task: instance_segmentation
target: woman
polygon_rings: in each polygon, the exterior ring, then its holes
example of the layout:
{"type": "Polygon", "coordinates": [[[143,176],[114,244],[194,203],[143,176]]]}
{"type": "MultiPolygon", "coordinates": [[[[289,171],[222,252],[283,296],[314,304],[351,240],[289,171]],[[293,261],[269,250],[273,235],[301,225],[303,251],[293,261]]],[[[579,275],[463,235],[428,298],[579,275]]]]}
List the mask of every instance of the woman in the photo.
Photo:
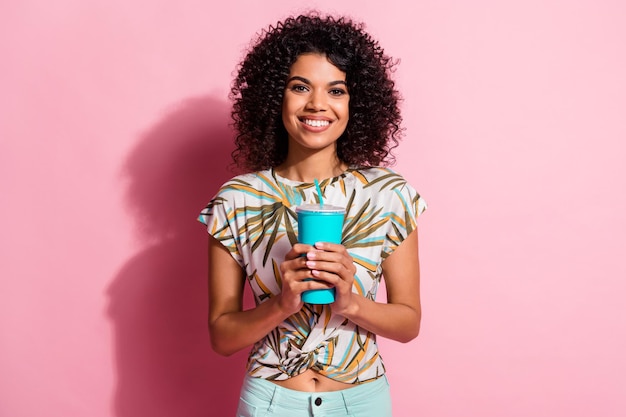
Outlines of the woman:
{"type": "Polygon", "coordinates": [[[346,19],[313,14],[287,19],[263,32],[242,62],[232,88],[234,126],[237,131],[235,161],[250,171],[227,182],[199,216],[210,232],[209,255],[209,321],[212,345],[219,354],[229,355],[252,345],[238,410],[238,416],[305,416],[320,415],[391,416],[391,403],[385,369],[376,342],[376,335],[407,343],[418,335],[420,323],[419,269],[416,218],[427,207],[417,192],[398,174],[382,166],[388,159],[401,134],[398,95],[390,76],[394,63],[360,25],[346,19]],[[312,246],[298,243],[296,206],[323,198],[325,203],[346,208],[342,244],[319,242],[312,246]],[[303,291],[335,287],[336,299],[331,305],[315,305],[302,303],[303,291]],[[256,308],[243,310],[242,293],[247,280],[255,296],[256,308]],[[383,275],[387,293],[387,303],[375,302],[376,291],[383,275]],[[322,196],[318,196],[313,182],[319,178],[322,196]]]}

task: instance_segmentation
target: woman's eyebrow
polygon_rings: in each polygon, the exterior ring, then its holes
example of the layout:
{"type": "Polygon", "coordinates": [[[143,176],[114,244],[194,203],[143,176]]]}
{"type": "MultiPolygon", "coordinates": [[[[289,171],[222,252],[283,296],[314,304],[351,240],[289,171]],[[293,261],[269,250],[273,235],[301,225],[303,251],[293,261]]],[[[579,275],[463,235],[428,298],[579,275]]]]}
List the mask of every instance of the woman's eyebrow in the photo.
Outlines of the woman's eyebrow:
{"type": "MultiPolygon", "coordinates": [[[[288,84],[293,81],[299,81],[305,84],[310,85],[312,84],[311,81],[303,77],[299,76],[293,76],[289,78],[288,77],[287,84],[288,84]]],[[[338,80],[327,83],[329,86],[333,86],[341,84],[346,85],[347,85],[346,81],[342,80],[338,80]]]]}
{"type": "Polygon", "coordinates": [[[299,81],[309,85],[311,84],[310,80],[307,79],[303,77],[297,76],[293,76],[289,78],[288,77],[287,84],[293,81],[299,81]]]}

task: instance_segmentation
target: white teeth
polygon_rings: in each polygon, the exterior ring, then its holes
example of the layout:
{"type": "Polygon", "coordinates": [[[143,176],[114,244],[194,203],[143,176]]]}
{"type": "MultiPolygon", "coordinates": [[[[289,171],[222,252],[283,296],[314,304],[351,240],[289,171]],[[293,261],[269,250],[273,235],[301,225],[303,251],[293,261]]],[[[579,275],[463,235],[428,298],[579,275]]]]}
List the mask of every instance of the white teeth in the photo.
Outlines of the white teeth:
{"type": "Polygon", "coordinates": [[[310,126],[315,127],[320,127],[327,126],[331,123],[329,121],[325,120],[316,120],[304,119],[304,123],[310,126]]]}

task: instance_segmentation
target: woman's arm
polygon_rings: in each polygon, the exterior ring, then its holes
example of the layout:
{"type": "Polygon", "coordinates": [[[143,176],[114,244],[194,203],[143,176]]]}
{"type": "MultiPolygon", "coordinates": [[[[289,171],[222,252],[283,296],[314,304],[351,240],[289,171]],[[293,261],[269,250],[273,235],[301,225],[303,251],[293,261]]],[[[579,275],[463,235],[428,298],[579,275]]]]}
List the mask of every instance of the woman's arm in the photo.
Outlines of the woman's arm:
{"type": "Polygon", "coordinates": [[[311,246],[298,244],[286,255],[285,260],[281,265],[282,287],[280,294],[272,297],[252,309],[243,311],[243,293],[245,282],[245,273],[226,248],[211,235],[209,242],[209,327],[212,348],[219,354],[230,355],[257,342],[268,334],[286,318],[300,310],[302,306],[301,293],[309,289],[328,288],[325,284],[313,281],[304,281],[305,278],[311,278],[310,270],[305,265],[306,259],[300,255],[311,250],[311,246]]]}
{"type": "Polygon", "coordinates": [[[332,309],[336,313],[342,315],[361,327],[383,337],[406,343],[418,336],[421,318],[419,261],[418,250],[418,233],[415,229],[382,264],[383,272],[387,293],[387,303],[375,302],[352,292],[354,269],[347,262],[347,253],[342,245],[320,244],[315,246],[327,252],[315,252],[309,259],[308,267],[314,269],[313,274],[317,279],[323,279],[336,287],[337,297],[332,309]]]}

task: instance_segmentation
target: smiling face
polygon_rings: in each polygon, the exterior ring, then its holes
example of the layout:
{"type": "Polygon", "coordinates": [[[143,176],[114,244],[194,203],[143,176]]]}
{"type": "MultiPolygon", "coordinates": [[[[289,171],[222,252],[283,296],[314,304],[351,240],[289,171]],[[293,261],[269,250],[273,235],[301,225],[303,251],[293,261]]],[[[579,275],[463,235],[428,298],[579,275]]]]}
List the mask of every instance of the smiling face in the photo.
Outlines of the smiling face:
{"type": "Polygon", "coordinates": [[[336,142],[346,129],[349,117],[349,94],[346,83],[346,74],[331,63],[325,55],[309,53],[300,55],[291,67],[285,90],[282,108],[282,120],[288,134],[289,142],[289,153],[298,152],[310,153],[324,151],[336,153],[336,142]]]}

